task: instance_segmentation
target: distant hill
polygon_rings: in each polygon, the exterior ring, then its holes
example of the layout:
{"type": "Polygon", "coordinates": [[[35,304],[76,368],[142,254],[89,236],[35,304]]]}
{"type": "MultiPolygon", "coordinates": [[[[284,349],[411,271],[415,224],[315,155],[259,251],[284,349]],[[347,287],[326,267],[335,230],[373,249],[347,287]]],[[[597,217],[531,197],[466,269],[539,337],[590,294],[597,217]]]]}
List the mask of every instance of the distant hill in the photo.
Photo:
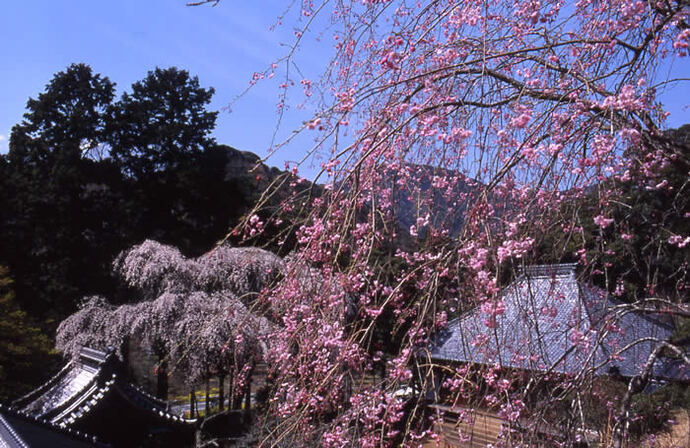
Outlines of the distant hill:
{"type": "MultiPolygon", "coordinates": [[[[396,221],[401,231],[409,233],[412,226],[416,227],[417,219],[429,215],[429,225],[438,228],[448,228],[452,236],[460,233],[464,224],[464,217],[468,207],[483,189],[483,185],[467,177],[462,173],[427,165],[410,165],[411,180],[401,186],[397,185],[394,204],[395,208],[396,221]],[[411,184],[414,188],[407,188],[411,184]]],[[[397,183],[397,179],[393,176],[390,183],[397,183]]],[[[418,229],[423,236],[424,229],[418,229]]]]}

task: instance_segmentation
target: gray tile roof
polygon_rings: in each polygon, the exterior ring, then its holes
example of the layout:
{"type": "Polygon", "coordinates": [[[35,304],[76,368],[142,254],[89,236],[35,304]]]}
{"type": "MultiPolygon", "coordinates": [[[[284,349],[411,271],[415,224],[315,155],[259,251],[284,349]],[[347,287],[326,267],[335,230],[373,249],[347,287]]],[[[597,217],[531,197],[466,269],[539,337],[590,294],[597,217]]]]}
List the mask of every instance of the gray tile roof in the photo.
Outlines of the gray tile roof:
{"type": "Polygon", "coordinates": [[[108,401],[118,396],[147,413],[155,420],[184,425],[194,425],[197,421],[188,419],[170,413],[168,403],[151,395],[124,379],[119,362],[113,352],[105,352],[85,347],[80,352],[79,359],[70,361],[57,375],[27,395],[13,402],[14,407],[29,415],[48,420],[54,424],[69,427],[90,414],[100,406],[108,406],[108,401]]]}
{"type": "MultiPolygon", "coordinates": [[[[529,370],[550,371],[571,374],[575,374],[585,367],[595,369],[597,374],[606,374],[614,367],[624,376],[630,377],[638,373],[659,340],[668,340],[673,328],[659,316],[632,312],[628,307],[611,299],[600,289],[586,285],[576,279],[575,264],[531,266],[502,291],[498,300],[504,309],[492,322],[489,314],[480,307],[449,323],[445,331],[439,332],[430,350],[433,359],[506,366],[529,370]]],[[[690,372],[679,368],[670,369],[667,361],[660,360],[652,373],[658,377],[690,380],[690,372]]]]}
{"type": "Polygon", "coordinates": [[[99,442],[96,437],[83,432],[53,424],[49,421],[34,417],[0,404],[0,448],[39,448],[43,447],[60,448],[106,448],[110,446],[99,442]]]}
{"type": "Polygon", "coordinates": [[[0,447],[5,448],[28,448],[28,444],[23,440],[14,427],[6,420],[2,414],[0,414],[0,447]]]}

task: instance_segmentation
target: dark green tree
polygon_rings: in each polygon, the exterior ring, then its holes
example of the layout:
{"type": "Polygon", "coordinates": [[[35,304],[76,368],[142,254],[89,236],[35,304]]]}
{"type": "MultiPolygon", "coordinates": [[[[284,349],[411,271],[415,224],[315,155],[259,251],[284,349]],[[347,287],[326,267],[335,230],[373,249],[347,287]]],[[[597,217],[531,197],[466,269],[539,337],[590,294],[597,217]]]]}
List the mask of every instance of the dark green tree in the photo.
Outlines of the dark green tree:
{"type": "Polygon", "coordinates": [[[671,130],[658,137],[654,144],[664,163],[651,176],[644,172],[644,160],[638,160],[633,152],[627,155],[637,162],[624,178],[608,178],[601,184],[601,191],[606,191],[610,198],[605,213],[614,220],[610,226],[601,228],[595,224],[594,217],[603,213],[599,205],[599,191],[595,190],[575,201],[567,202],[562,211],[564,223],[574,215],[582,232],[573,234],[563,233],[559,227],[546,231],[539,250],[543,262],[580,261],[578,250],[584,249],[593,280],[626,302],[655,297],[678,303],[688,301],[687,290],[690,279],[690,244],[683,241],[688,235],[688,217],[690,213],[690,182],[687,175],[690,170],[690,124],[671,130]]]}
{"type": "Polygon", "coordinates": [[[0,265],[0,401],[6,401],[27,392],[39,382],[45,379],[46,371],[46,366],[56,365],[60,358],[52,348],[50,340],[36,327],[31,323],[26,313],[21,310],[16,302],[12,287],[12,280],[9,275],[6,267],[0,265]]]}
{"type": "Polygon", "coordinates": [[[214,89],[200,87],[198,79],[177,68],[156,69],[113,104],[113,83],[82,64],[73,64],[64,71],[57,73],[38,97],[28,101],[25,119],[13,129],[10,153],[0,159],[0,262],[8,265],[16,281],[15,289],[19,303],[48,329],[52,327],[48,320],[58,320],[73,311],[76,298],[91,294],[104,294],[127,301],[127,291],[117,295],[115,282],[110,276],[110,261],[122,250],[145,239],[154,239],[180,247],[187,256],[204,253],[218,241],[252,205],[259,190],[277,174],[265,167],[251,174],[246,174],[259,160],[256,156],[216,144],[211,136],[217,113],[206,110],[214,89]]]}
{"type": "Polygon", "coordinates": [[[127,175],[139,180],[183,166],[193,161],[202,151],[213,147],[216,142],[209,136],[215,126],[217,113],[205,110],[214,92],[213,88],[205,89],[200,86],[198,77],[191,77],[187,71],[172,67],[165,69],[158,68],[149,72],[146,78],[132,85],[132,92],[123,94],[121,99],[110,108],[110,124],[108,128],[108,140],[111,156],[127,175]]]}
{"type": "MultiPolygon", "coordinates": [[[[72,310],[73,301],[84,293],[94,265],[100,262],[93,258],[94,244],[86,239],[93,233],[84,222],[92,216],[88,203],[94,192],[102,192],[104,187],[95,167],[99,164],[87,156],[102,143],[107,109],[114,97],[114,84],[106,78],[96,74],[86,64],[73,64],[55,75],[36,99],[29,99],[23,121],[12,129],[7,162],[4,168],[6,187],[4,209],[7,217],[0,222],[0,261],[9,266],[16,280],[16,289],[19,302],[34,315],[46,318],[53,314],[57,317],[72,310]]],[[[114,209],[111,203],[108,210],[114,209]]]]}
{"type": "MultiPolygon", "coordinates": [[[[199,246],[197,234],[205,233],[213,213],[199,205],[208,205],[202,192],[207,187],[210,171],[218,170],[205,164],[216,144],[210,134],[214,128],[217,113],[205,110],[215,90],[200,87],[198,78],[190,76],[187,71],[172,67],[167,69],[155,68],[142,80],[133,84],[130,93],[125,93],[109,110],[110,119],[107,131],[111,157],[125,177],[124,195],[127,199],[128,221],[134,230],[133,243],[150,237],[180,247],[188,254],[201,253],[208,249],[208,245],[199,246]]],[[[211,177],[216,186],[223,182],[223,172],[214,172],[211,177]]],[[[222,163],[216,169],[225,167],[222,163]]]]}
{"type": "Polygon", "coordinates": [[[101,143],[105,126],[106,110],[113,100],[114,94],[114,84],[106,77],[94,73],[88,65],[81,63],[70,65],[66,70],[56,73],[45,89],[36,99],[30,98],[27,103],[27,109],[23,122],[12,129],[9,154],[11,162],[26,169],[50,166],[54,166],[56,162],[77,163],[84,154],[95,148],[101,143]]]}
{"type": "Polygon", "coordinates": [[[690,183],[687,178],[690,167],[690,124],[677,129],[669,130],[656,145],[657,150],[664,155],[665,161],[652,176],[644,174],[644,161],[640,161],[629,173],[629,179],[617,182],[614,186],[619,194],[610,202],[611,216],[614,220],[614,225],[600,232],[592,232],[596,243],[593,247],[598,253],[592,257],[599,269],[601,282],[606,281],[612,291],[617,290],[623,299],[632,300],[647,297],[657,297],[677,302],[688,301],[687,290],[689,280],[690,244],[674,242],[674,238],[682,241],[688,234],[688,216],[690,212],[690,183]]]}

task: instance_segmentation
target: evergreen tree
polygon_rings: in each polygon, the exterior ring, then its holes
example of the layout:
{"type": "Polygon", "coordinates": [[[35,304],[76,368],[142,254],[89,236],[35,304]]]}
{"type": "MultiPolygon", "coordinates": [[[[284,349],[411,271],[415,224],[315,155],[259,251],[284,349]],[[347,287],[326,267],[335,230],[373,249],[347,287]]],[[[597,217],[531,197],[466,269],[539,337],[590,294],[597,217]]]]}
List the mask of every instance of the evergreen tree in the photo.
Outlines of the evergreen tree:
{"type": "Polygon", "coordinates": [[[20,309],[16,302],[12,287],[13,281],[9,276],[7,267],[0,266],[0,400],[5,401],[26,392],[38,382],[44,379],[46,371],[45,367],[55,363],[59,357],[53,351],[49,339],[29,321],[27,314],[20,309]]]}
{"type": "MultiPolygon", "coordinates": [[[[197,77],[191,77],[187,71],[172,67],[165,69],[158,68],[149,72],[146,78],[133,84],[130,93],[125,93],[119,101],[111,106],[109,112],[110,120],[107,131],[111,157],[125,176],[124,195],[127,199],[128,221],[134,230],[132,242],[153,238],[181,247],[184,252],[199,254],[209,247],[201,247],[194,235],[206,233],[209,211],[198,206],[207,202],[199,192],[198,185],[205,185],[204,178],[211,174],[217,186],[223,182],[223,173],[211,172],[203,161],[216,144],[209,135],[215,126],[217,113],[205,110],[214,92],[213,88],[202,88],[197,77]]],[[[216,232],[214,239],[223,236],[216,232]]]]}
{"type": "Polygon", "coordinates": [[[193,161],[196,156],[206,149],[213,147],[216,143],[208,136],[215,126],[217,112],[208,112],[205,107],[209,103],[214,92],[213,88],[205,89],[200,87],[198,78],[190,76],[187,71],[173,67],[165,69],[158,68],[149,72],[146,78],[132,85],[132,92],[123,94],[121,100],[110,108],[111,123],[108,129],[108,142],[111,147],[111,156],[122,168],[124,172],[135,179],[142,180],[161,172],[169,171],[193,161]]]}
{"type": "Polygon", "coordinates": [[[60,162],[77,164],[83,154],[97,147],[101,141],[105,122],[105,111],[114,98],[114,84],[106,77],[94,73],[88,65],[80,63],[70,65],[66,70],[56,73],[43,92],[36,99],[30,98],[27,103],[27,109],[23,122],[12,129],[10,144],[10,159],[12,163],[25,168],[51,167],[60,162]]]}
{"type": "Polygon", "coordinates": [[[668,140],[657,145],[657,151],[663,154],[668,163],[659,164],[653,176],[643,173],[643,168],[633,169],[619,181],[617,186],[620,193],[610,204],[615,225],[604,231],[602,235],[600,270],[607,274],[613,292],[631,299],[640,299],[644,297],[657,297],[679,303],[689,301],[686,293],[690,275],[688,271],[690,259],[690,240],[687,221],[690,214],[690,183],[687,178],[690,167],[690,124],[666,133],[668,140]]]}
{"type": "MultiPolygon", "coordinates": [[[[96,163],[85,156],[102,142],[106,110],[114,96],[114,84],[107,78],[94,73],[87,64],[71,64],[65,71],[57,72],[37,99],[29,99],[23,121],[12,129],[9,152],[5,169],[7,186],[6,199],[7,219],[2,219],[0,243],[3,261],[9,265],[17,281],[16,288],[19,301],[33,314],[45,317],[49,314],[59,315],[72,307],[72,301],[80,296],[79,291],[85,290],[94,265],[99,262],[92,257],[102,249],[99,241],[86,241],[93,230],[87,227],[86,220],[92,216],[88,204],[93,191],[103,190],[102,183],[94,171],[96,163]]],[[[111,204],[107,210],[114,210],[111,204]]]]}

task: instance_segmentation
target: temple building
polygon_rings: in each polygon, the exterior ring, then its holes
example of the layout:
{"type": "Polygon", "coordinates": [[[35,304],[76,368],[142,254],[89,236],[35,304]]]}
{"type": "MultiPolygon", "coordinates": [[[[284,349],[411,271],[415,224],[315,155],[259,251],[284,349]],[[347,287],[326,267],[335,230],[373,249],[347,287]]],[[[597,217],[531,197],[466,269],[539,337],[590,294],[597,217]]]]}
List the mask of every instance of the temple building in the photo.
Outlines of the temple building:
{"type": "Polygon", "coordinates": [[[111,446],[98,441],[96,437],[74,429],[53,424],[48,421],[25,414],[0,404],[0,448],[42,448],[46,447],[57,448],[106,448],[111,446]]]}
{"type": "MultiPolygon", "coordinates": [[[[575,264],[527,266],[515,280],[501,291],[497,300],[475,308],[453,320],[437,336],[426,355],[438,365],[468,366],[522,373],[524,377],[556,378],[611,377],[622,379],[639,378],[643,387],[656,387],[669,381],[688,382],[690,373],[680,360],[665,356],[666,352],[659,350],[661,343],[670,340],[673,330],[671,318],[659,310],[640,310],[611,298],[605,291],[579,281],[575,264]]],[[[440,431],[457,440],[457,429],[476,435],[475,441],[450,443],[445,446],[482,447],[495,442],[507,423],[496,413],[481,409],[468,409],[473,415],[470,423],[456,416],[465,414],[467,409],[438,400],[440,380],[437,385],[435,408],[446,427],[440,431]]]]}
{"type": "MultiPolygon", "coordinates": [[[[68,429],[92,435],[116,448],[138,446],[147,439],[154,437],[158,446],[187,447],[193,443],[197,420],[189,420],[170,413],[168,403],[152,396],[128,381],[122,364],[113,351],[104,352],[84,347],[77,359],[71,361],[55,376],[32,392],[13,402],[12,409],[13,414],[27,416],[56,428],[68,429]]],[[[41,446],[63,446],[50,444],[41,446]]],[[[78,446],[97,446],[93,445],[73,445],[78,446]]]]}

